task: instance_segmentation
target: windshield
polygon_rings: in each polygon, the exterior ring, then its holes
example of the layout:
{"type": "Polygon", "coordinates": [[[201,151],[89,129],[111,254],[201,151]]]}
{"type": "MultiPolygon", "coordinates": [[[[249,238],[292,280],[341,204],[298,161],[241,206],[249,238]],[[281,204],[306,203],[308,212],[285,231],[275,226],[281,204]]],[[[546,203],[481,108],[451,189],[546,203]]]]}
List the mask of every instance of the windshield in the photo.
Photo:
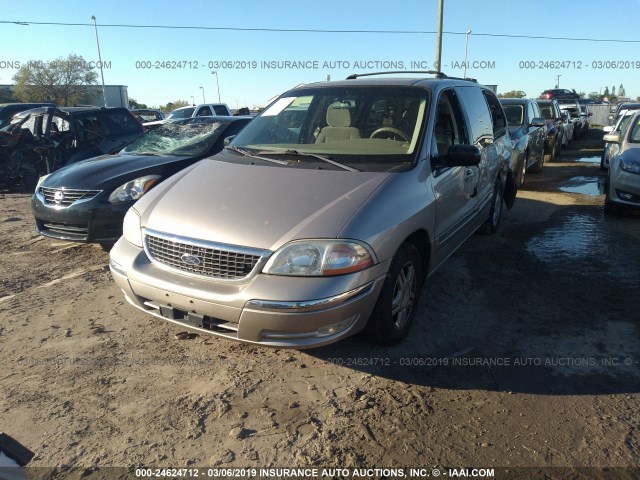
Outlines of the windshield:
{"type": "Polygon", "coordinates": [[[522,105],[515,105],[503,104],[503,109],[507,118],[508,124],[511,126],[523,125],[524,121],[524,109],[522,105]]]}
{"type": "Polygon", "coordinates": [[[195,108],[182,108],[184,109],[180,109],[172,111],[166,118],[168,120],[174,120],[179,119],[190,118],[194,112],[195,108]]]}
{"type": "Polygon", "coordinates": [[[205,154],[213,145],[225,129],[228,123],[224,122],[205,122],[200,119],[189,119],[165,124],[146,133],[127,145],[121,152],[132,154],[191,156],[197,156],[205,154]]]}
{"type": "MultiPolygon", "coordinates": [[[[399,164],[413,163],[427,110],[428,92],[423,88],[409,87],[353,86],[306,89],[291,92],[277,100],[247,126],[233,141],[233,146],[255,154],[265,155],[292,152],[296,154],[317,154],[350,165],[355,164],[358,169],[385,170],[399,164]]],[[[308,155],[305,161],[314,161],[308,155]]]]}

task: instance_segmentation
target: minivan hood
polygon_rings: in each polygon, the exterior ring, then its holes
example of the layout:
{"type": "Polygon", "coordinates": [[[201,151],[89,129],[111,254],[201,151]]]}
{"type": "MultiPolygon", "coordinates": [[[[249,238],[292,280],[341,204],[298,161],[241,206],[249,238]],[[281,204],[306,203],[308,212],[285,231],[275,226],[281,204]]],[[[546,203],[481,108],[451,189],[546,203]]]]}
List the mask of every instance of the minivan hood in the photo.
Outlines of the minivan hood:
{"type": "Polygon", "coordinates": [[[143,227],[174,235],[234,245],[274,250],[291,240],[306,238],[335,238],[344,225],[362,204],[391,174],[376,172],[355,172],[332,170],[238,164],[210,159],[199,162],[185,173],[167,181],[163,187],[152,191],[134,206],[140,212],[143,227]]]}

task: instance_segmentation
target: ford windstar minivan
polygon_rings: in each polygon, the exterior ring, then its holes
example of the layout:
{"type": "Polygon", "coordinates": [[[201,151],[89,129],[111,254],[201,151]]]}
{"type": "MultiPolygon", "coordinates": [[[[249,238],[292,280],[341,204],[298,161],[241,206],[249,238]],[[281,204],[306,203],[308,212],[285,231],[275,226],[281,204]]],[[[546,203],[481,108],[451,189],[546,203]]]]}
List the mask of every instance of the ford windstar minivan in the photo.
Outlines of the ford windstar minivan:
{"type": "Polygon", "coordinates": [[[284,93],[239,133],[223,151],[172,176],[137,201],[124,217],[123,235],[110,252],[110,266],[114,279],[132,305],[149,314],[198,331],[238,341],[276,347],[306,348],[328,344],[364,330],[379,344],[395,344],[407,336],[418,304],[423,283],[473,232],[493,233],[498,229],[504,204],[510,207],[515,199],[515,183],[509,167],[511,144],[504,112],[494,93],[474,81],[435,75],[424,78],[403,78],[381,74],[353,75],[343,81],[304,85],[284,93]]]}

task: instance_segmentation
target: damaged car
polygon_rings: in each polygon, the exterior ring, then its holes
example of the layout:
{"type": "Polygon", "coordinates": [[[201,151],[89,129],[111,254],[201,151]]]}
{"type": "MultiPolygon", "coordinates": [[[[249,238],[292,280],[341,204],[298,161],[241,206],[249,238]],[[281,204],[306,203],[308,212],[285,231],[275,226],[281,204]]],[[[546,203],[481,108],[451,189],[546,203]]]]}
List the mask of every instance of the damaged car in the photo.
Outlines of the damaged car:
{"type": "Polygon", "coordinates": [[[166,124],[137,138],[116,154],[100,156],[75,163],[42,178],[32,198],[32,211],[35,218],[37,231],[44,236],[71,241],[100,243],[107,249],[121,236],[123,217],[130,206],[154,187],[177,172],[204,158],[222,150],[225,139],[238,133],[250,121],[251,117],[197,117],[166,124]]]}
{"type": "Polygon", "coordinates": [[[39,177],[50,173],[60,168],[82,160],[104,154],[115,153],[132,140],[144,133],[143,125],[126,108],[70,107],[44,107],[23,111],[12,118],[11,124],[5,127],[0,134],[0,169],[7,184],[5,188],[33,192],[39,177]]]}

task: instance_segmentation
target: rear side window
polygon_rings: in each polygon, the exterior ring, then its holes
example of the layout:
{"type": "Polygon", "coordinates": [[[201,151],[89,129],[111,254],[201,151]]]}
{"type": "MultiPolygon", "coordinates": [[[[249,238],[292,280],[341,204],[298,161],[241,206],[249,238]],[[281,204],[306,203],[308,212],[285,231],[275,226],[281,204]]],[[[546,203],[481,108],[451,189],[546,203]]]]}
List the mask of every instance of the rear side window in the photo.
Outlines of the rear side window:
{"type": "Polygon", "coordinates": [[[458,95],[465,107],[470,128],[471,143],[476,144],[486,139],[493,139],[493,131],[492,122],[487,103],[480,88],[474,87],[455,87],[458,95]]]}
{"type": "Polygon", "coordinates": [[[226,108],[222,106],[215,106],[213,107],[216,115],[219,115],[224,116],[228,115],[228,112],[226,108]]]}
{"type": "Polygon", "coordinates": [[[113,112],[101,112],[100,119],[106,126],[111,135],[128,135],[142,132],[142,128],[137,120],[127,111],[117,111],[113,112]]]}

